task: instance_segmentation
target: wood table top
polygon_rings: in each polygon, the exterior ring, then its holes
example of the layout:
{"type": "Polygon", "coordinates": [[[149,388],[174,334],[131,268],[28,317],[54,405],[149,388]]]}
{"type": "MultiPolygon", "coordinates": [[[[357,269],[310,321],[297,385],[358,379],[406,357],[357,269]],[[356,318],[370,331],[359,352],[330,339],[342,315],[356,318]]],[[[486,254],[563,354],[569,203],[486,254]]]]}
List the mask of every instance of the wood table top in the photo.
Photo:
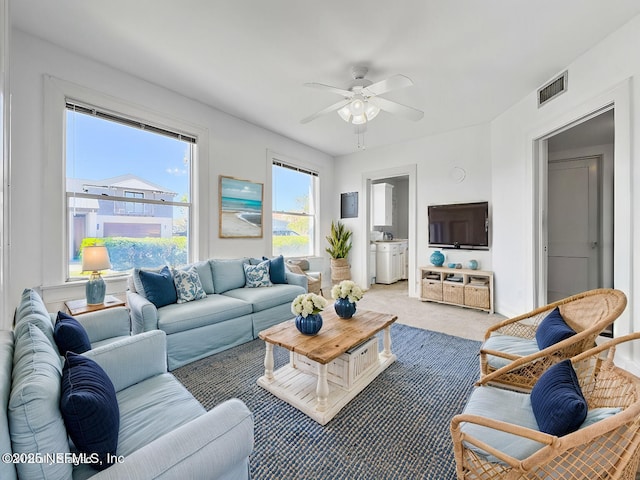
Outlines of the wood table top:
{"type": "Polygon", "coordinates": [[[329,363],[353,347],[370,338],[397,320],[396,315],[363,310],[358,310],[351,319],[340,319],[332,309],[327,309],[322,312],[323,324],[319,333],[313,336],[305,335],[297,330],[294,319],[280,323],[260,332],[258,337],[265,341],[305,356],[310,359],[322,364],[329,363]]]}

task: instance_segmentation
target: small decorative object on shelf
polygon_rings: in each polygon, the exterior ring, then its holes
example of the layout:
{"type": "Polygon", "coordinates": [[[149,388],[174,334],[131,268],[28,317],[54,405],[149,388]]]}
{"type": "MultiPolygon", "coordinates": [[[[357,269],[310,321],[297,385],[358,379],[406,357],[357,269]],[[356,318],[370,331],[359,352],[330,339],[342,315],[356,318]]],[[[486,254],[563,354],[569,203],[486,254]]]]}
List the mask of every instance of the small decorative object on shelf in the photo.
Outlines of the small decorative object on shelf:
{"type": "Polygon", "coordinates": [[[442,266],[445,260],[445,256],[440,251],[436,250],[431,254],[430,259],[432,265],[437,266],[442,266]]]}
{"type": "Polygon", "coordinates": [[[478,269],[478,263],[476,260],[472,259],[473,260],[469,260],[468,265],[467,265],[469,269],[474,270],[478,269]]]}
{"type": "Polygon", "coordinates": [[[307,335],[314,335],[318,333],[322,326],[322,318],[320,313],[328,303],[322,296],[312,293],[298,295],[291,304],[291,309],[292,313],[296,314],[295,325],[300,332],[307,335]]]}
{"type": "Polygon", "coordinates": [[[337,315],[341,318],[346,319],[350,319],[355,314],[356,308],[356,302],[364,296],[364,293],[361,288],[354,282],[350,280],[344,280],[332,287],[331,294],[332,298],[335,299],[334,307],[337,315]]]}

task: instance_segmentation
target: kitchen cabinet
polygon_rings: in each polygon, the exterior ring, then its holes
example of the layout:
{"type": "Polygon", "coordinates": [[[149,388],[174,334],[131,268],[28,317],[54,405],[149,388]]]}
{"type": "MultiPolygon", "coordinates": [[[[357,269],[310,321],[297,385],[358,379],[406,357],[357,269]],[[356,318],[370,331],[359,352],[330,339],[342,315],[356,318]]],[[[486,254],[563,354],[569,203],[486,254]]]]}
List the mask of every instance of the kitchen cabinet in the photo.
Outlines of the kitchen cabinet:
{"type": "Polygon", "coordinates": [[[400,253],[401,249],[400,244],[396,242],[377,242],[376,265],[376,283],[387,284],[395,283],[402,278],[402,258],[400,253]]]}
{"type": "Polygon", "coordinates": [[[372,184],[372,222],[373,226],[392,226],[393,191],[393,185],[386,183],[372,184]]]}

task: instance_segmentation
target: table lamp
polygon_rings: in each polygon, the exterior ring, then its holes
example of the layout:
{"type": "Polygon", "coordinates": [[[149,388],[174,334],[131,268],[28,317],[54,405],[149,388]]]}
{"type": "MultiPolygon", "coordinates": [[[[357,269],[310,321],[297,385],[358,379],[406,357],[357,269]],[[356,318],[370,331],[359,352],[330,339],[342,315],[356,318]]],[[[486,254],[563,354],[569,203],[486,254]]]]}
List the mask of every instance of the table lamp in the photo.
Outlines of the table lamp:
{"type": "Polygon", "coordinates": [[[106,284],[98,271],[108,269],[111,267],[107,248],[104,246],[88,246],[83,248],[82,257],[82,270],[92,272],[86,286],[86,295],[87,305],[92,305],[103,304],[106,291],[106,284]]]}

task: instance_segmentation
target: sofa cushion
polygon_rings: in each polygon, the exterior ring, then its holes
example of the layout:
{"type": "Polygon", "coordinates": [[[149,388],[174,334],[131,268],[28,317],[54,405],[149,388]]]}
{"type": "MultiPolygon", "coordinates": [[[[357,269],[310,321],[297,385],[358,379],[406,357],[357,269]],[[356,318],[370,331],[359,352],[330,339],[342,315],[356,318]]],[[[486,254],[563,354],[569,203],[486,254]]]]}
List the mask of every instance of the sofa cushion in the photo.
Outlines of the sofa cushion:
{"type": "Polygon", "coordinates": [[[17,338],[28,331],[29,324],[33,324],[41,330],[50,341],[51,345],[55,347],[55,342],[53,332],[53,322],[45,305],[38,293],[31,289],[24,289],[21,299],[16,309],[14,321],[14,337],[17,338]]]}
{"type": "Polygon", "coordinates": [[[147,299],[158,308],[171,304],[176,303],[177,297],[175,286],[169,267],[165,266],[160,272],[155,272],[143,270],[139,272],[140,277],[147,299]]]}
{"type": "Polygon", "coordinates": [[[587,414],[587,403],[582,393],[577,377],[570,360],[567,359],[555,364],[544,372],[531,390],[531,401],[533,412],[537,421],[540,431],[558,436],[566,435],[578,429],[585,419],[587,414]]]}
{"type": "Polygon", "coordinates": [[[56,318],[56,322],[54,328],[54,338],[60,354],[62,357],[69,351],[79,354],[83,353],[91,349],[91,343],[87,333],[83,326],[73,317],[63,312],[59,311],[56,318]]]}
{"type": "Polygon", "coordinates": [[[212,273],[211,265],[209,261],[205,260],[193,264],[197,271],[203,288],[206,294],[211,294],[215,293],[213,280],[212,273]]]}
{"type": "Polygon", "coordinates": [[[227,291],[224,296],[236,298],[250,304],[253,312],[259,312],[277,306],[284,304],[288,304],[300,294],[305,293],[304,289],[296,285],[282,284],[278,284],[268,288],[243,288],[227,291]]]}
{"type": "Polygon", "coordinates": [[[257,265],[245,264],[243,265],[245,276],[245,287],[250,288],[268,287],[272,286],[269,274],[269,261],[268,260],[261,262],[257,265]]]}
{"type": "MultiPolygon", "coordinates": [[[[222,322],[252,313],[252,306],[248,303],[225,295],[213,294],[200,300],[182,304],[176,304],[168,305],[158,310],[158,328],[169,334],[200,327],[206,325],[222,322]]],[[[246,289],[242,288],[242,290],[257,290],[255,289],[246,289]]]]}
{"type": "MultiPolygon", "coordinates": [[[[540,351],[536,340],[495,333],[492,333],[490,337],[486,340],[482,346],[482,350],[490,350],[497,351],[520,356],[526,356],[540,351]]],[[[487,358],[488,363],[492,368],[497,369],[511,363],[511,360],[493,355],[488,355],[487,358]]]]}
{"type": "Polygon", "coordinates": [[[541,351],[542,350],[561,341],[571,337],[577,333],[564,321],[564,320],[557,306],[541,322],[536,331],[536,340],[541,351]]]}
{"type": "Polygon", "coordinates": [[[193,266],[187,270],[172,269],[172,274],[177,296],[177,303],[183,303],[204,298],[208,295],[205,293],[199,275],[195,266],[193,266]]]}
{"type": "MultiPolygon", "coordinates": [[[[32,454],[36,452],[43,454],[68,453],[69,449],[68,437],[59,407],[62,368],[61,359],[56,348],[38,327],[26,324],[28,330],[21,336],[16,338],[14,346],[12,390],[10,395],[8,413],[13,453],[32,454]]],[[[72,472],[72,465],[68,463],[24,463],[16,464],[19,479],[70,479],[72,472]]]]}
{"type": "Polygon", "coordinates": [[[152,441],[197,417],[205,413],[205,409],[201,405],[170,373],[155,376],[131,386],[117,393],[117,397],[120,408],[120,431],[118,449],[118,455],[129,455],[152,441]],[[165,412],[172,412],[168,416],[165,412]]]}
{"type": "Polygon", "coordinates": [[[210,261],[212,268],[212,272],[214,287],[216,293],[223,293],[232,289],[245,287],[245,277],[243,265],[250,262],[246,259],[214,259],[210,261]]]}
{"type": "MultiPolygon", "coordinates": [[[[14,341],[13,332],[9,330],[0,330],[0,453],[11,452],[11,441],[9,431],[8,414],[7,409],[11,390],[14,341]]],[[[16,471],[13,463],[0,462],[0,479],[17,480],[16,471]]]]}
{"type": "Polygon", "coordinates": [[[60,409],[69,435],[79,451],[90,455],[97,454],[99,462],[92,464],[97,470],[103,470],[114,462],[107,457],[116,455],[117,448],[120,417],[116,394],[113,384],[102,368],[94,360],[68,351],[63,370],[60,409]]]}
{"type": "MultiPolygon", "coordinates": [[[[269,259],[269,273],[271,282],[275,284],[286,284],[286,273],[284,259],[282,255],[269,259]]],[[[263,260],[267,260],[267,258],[263,256],[263,260]]]]}

